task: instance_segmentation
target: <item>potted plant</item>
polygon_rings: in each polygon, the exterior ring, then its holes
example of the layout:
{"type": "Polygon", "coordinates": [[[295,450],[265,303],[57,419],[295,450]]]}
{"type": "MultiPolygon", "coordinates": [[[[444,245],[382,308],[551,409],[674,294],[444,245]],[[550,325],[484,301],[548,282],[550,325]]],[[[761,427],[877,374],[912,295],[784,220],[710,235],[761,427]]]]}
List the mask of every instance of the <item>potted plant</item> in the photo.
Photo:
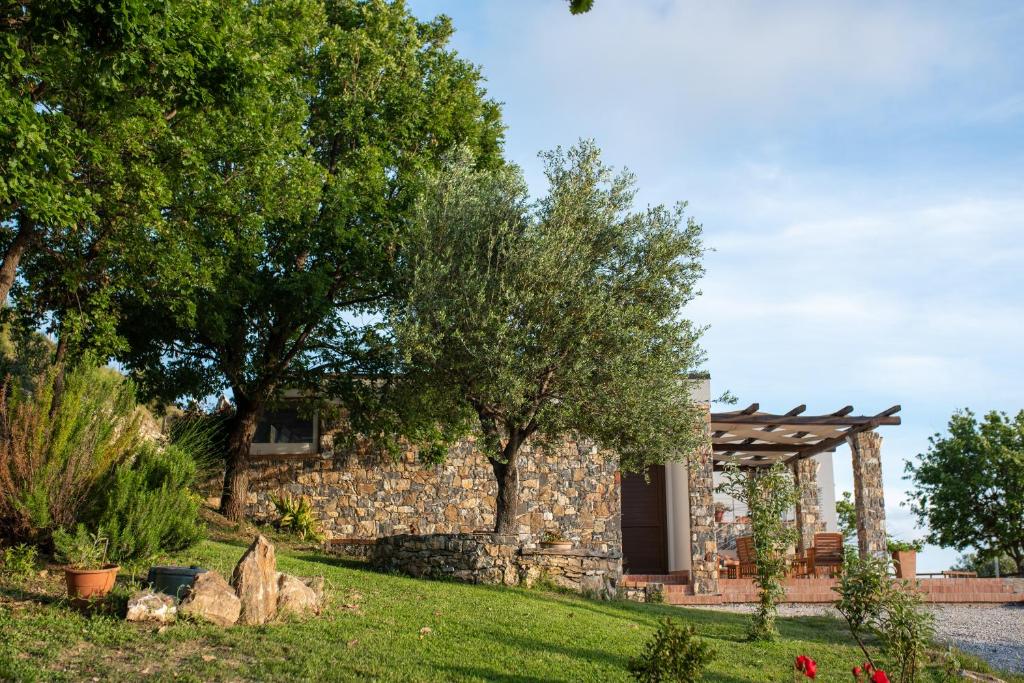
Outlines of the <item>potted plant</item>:
{"type": "Polygon", "coordinates": [[[542,535],[541,542],[541,547],[556,550],[568,550],[572,548],[572,542],[564,538],[559,531],[547,531],[542,535]]]}
{"type": "Polygon", "coordinates": [[[921,541],[903,541],[896,539],[889,539],[887,544],[888,550],[892,557],[897,578],[908,579],[914,579],[916,576],[916,554],[921,550],[922,546],[921,541]]]}
{"type": "Polygon", "coordinates": [[[714,516],[715,522],[720,523],[723,521],[724,515],[727,509],[727,507],[724,503],[716,502],[714,508],[714,516]]]}
{"type": "Polygon", "coordinates": [[[83,525],[79,524],[73,535],[62,529],[57,530],[53,536],[57,559],[66,565],[64,570],[68,593],[71,598],[86,599],[103,597],[112,589],[120,566],[106,562],[106,555],[108,540],[99,534],[90,534],[83,525]]]}

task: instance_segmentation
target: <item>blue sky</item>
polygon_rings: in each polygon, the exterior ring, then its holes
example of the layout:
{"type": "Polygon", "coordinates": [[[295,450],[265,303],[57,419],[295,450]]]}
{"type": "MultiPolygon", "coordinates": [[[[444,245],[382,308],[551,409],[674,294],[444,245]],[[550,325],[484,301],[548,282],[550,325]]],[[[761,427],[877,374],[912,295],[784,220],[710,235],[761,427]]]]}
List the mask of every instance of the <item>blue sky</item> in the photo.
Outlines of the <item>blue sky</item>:
{"type": "MultiPolygon", "coordinates": [[[[908,539],[918,533],[904,507],[903,462],[926,449],[928,436],[942,429],[955,408],[1018,410],[1024,407],[1024,302],[1024,40],[1024,3],[741,2],[700,3],[663,0],[597,0],[592,13],[573,18],[562,0],[411,0],[410,7],[422,19],[443,12],[456,23],[455,49],[482,67],[490,94],[504,103],[508,157],[523,166],[535,191],[543,192],[536,152],[592,136],[605,151],[606,161],[637,173],[643,204],[689,200],[691,213],[703,224],[709,252],[702,296],[687,313],[710,328],[704,339],[715,393],[728,388],[745,404],[758,401],[763,410],[781,412],[805,402],[809,413],[829,412],[849,403],[864,414],[902,403],[903,426],[883,428],[883,461],[890,532],[908,539]]],[[[919,560],[921,571],[944,569],[957,553],[928,547],[919,560]]],[[[848,449],[837,451],[837,490],[850,490],[852,481],[848,449]]]]}

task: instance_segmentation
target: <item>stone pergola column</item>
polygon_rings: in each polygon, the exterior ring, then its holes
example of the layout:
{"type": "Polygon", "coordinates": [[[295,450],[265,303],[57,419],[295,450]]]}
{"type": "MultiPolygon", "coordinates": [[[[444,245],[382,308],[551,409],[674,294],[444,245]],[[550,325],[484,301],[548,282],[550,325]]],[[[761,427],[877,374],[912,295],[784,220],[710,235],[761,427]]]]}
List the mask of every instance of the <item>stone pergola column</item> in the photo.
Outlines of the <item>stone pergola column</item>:
{"type": "Polygon", "coordinates": [[[712,448],[709,429],[704,428],[702,445],[691,456],[687,467],[690,526],[690,544],[691,560],[690,581],[694,594],[712,594],[718,592],[718,554],[713,495],[714,490],[712,448]]]}
{"type": "Polygon", "coordinates": [[[851,449],[854,480],[854,493],[859,551],[861,558],[871,556],[883,558],[887,555],[886,542],[884,493],[880,454],[882,437],[873,431],[864,431],[847,438],[851,449]]]}
{"type": "Polygon", "coordinates": [[[813,544],[814,534],[824,530],[824,524],[821,520],[818,480],[818,471],[820,464],[814,457],[798,459],[792,466],[794,480],[800,490],[800,496],[796,506],[796,523],[799,534],[798,545],[798,551],[802,556],[813,544]]]}

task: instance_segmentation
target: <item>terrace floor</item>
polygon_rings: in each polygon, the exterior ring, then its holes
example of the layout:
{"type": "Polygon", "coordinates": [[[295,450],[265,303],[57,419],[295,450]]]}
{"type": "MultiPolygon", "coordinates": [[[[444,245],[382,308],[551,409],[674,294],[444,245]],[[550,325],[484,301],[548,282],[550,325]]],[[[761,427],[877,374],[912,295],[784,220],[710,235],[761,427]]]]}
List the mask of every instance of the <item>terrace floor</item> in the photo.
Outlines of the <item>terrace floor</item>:
{"type": "MultiPolygon", "coordinates": [[[[922,578],[917,580],[918,589],[927,603],[984,603],[991,604],[1024,603],[1024,578],[922,578]]],[[[623,586],[640,588],[655,583],[662,584],[666,603],[677,605],[711,605],[737,603],[752,603],[757,601],[758,590],[752,578],[719,579],[719,593],[694,595],[685,575],[627,575],[623,576],[623,586]]],[[[782,581],[786,596],[783,602],[792,603],[825,603],[834,602],[837,596],[833,589],[838,583],[837,578],[787,578],[782,581]]]]}

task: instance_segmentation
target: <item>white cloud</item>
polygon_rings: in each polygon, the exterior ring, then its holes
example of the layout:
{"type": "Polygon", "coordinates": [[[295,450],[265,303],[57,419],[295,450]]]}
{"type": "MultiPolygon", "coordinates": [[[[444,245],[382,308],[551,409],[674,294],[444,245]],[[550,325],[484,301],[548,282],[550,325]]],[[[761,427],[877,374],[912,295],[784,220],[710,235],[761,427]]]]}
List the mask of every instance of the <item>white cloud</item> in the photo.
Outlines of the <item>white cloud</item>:
{"type": "Polygon", "coordinates": [[[768,118],[798,114],[805,108],[857,108],[862,99],[885,95],[902,97],[927,85],[947,69],[961,69],[975,58],[954,23],[936,11],[852,2],[720,2],[714,3],[605,0],[597,11],[570,19],[560,3],[493,8],[491,20],[522,41],[513,58],[488,67],[500,77],[506,68],[529,73],[546,97],[555,99],[552,114],[593,105],[596,118],[643,134],[649,122],[667,123],[700,120],[711,122],[726,112],[763,122],[768,118]]]}

